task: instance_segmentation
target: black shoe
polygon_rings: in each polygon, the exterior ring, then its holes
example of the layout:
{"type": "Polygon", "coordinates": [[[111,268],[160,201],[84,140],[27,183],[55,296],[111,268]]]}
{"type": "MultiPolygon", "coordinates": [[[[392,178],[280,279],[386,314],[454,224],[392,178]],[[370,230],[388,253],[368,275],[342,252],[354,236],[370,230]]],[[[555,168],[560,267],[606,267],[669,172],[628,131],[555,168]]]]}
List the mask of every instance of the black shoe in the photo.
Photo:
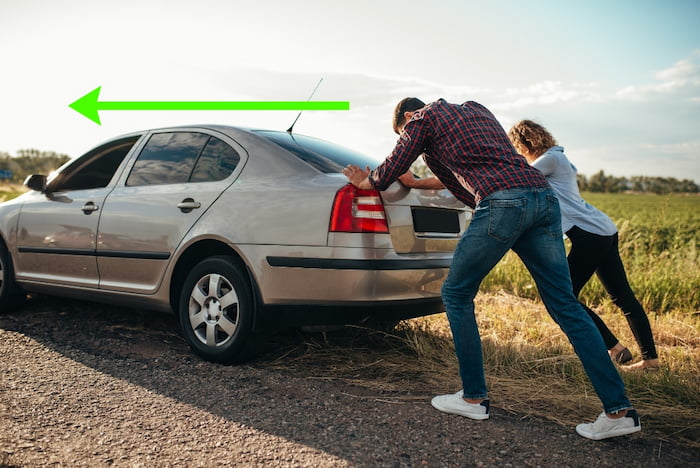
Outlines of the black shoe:
{"type": "Polygon", "coordinates": [[[633,359],[633,357],[630,351],[626,347],[616,354],[612,356],[613,361],[617,363],[618,364],[625,364],[629,362],[633,359]]]}

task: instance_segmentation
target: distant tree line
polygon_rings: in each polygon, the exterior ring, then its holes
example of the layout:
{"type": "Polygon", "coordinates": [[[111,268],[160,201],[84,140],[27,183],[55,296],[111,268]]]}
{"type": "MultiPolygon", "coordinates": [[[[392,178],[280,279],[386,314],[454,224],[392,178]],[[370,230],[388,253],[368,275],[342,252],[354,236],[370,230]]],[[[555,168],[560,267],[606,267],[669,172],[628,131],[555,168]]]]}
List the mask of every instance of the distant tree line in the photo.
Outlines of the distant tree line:
{"type": "Polygon", "coordinates": [[[18,183],[22,183],[28,175],[35,174],[48,174],[62,165],[70,159],[68,155],[47,151],[42,151],[35,149],[24,149],[17,151],[16,155],[12,156],[4,152],[0,152],[0,181],[18,183]]]}
{"type": "MultiPolygon", "coordinates": [[[[670,177],[651,177],[647,176],[617,177],[606,174],[602,170],[589,177],[582,174],[576,175],[580,191],[615,193],[629,191],[661,194],[676,193],[700,193],[700,188],[694,181],[687,179],[680,180],[670,177]]],[[[22,149],[14,156],[4,152],[0,152],[0,176],[11,174],[10,176],[0,180],[17,183],[22,183],[29,174],[48,174],[62,165],[70,159],[68,155],[34,149],[22,149]]],[[[431,173],[420,158],[412,168],[415,173],[423,177],[431,173]]]]}
{"type": "MultiPolygon", "coordinates": [[[[581,191],[611,193],[628,192],[653,193],[658,194],[681,193],[700,193],[700,187],[692,180],[686,179],[680,180],[670,177],[651,177],[647,176],[617,177],[605,174],[602,169],[595,174],[589,177],[582,174],[577,174],[578,187],[581,191]]],[[[432,173],[420,157],[411,167],[412,172],[420,177],[432,176],[432,173]]]]}
{"type": "Polygon", "coordinates": [[[589,177],[581,174],[576,175],[580,191],[615,193],[628,191],[653,193],[658,194],[681,193],[698,193],[700,190],[699,186],[693,181],[688,179],[679,180],[672,177],[653,177],[647,176],[617,177],[605,174],[603,170],[589,177]]]}

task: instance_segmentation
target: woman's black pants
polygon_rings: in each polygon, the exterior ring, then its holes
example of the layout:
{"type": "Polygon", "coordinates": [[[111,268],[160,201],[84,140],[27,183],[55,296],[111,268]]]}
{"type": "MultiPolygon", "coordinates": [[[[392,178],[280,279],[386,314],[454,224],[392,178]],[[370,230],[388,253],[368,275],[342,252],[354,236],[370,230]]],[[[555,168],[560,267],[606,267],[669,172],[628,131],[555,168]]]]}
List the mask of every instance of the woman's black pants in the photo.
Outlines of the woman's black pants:
{"type": "MultiPolygon", "coordinates": [[[[571,248],[567,258],[570,270],[574,294],[578,297],[581,290],[595,272],[614,303],[622,310],[641,351],[642,359],[648,360],[658,358],[651,329],[647,315],[630,287],[622,261],[619,254],[617,233],[611,236],[603,236],[590,233],[575,226],[566,233],[571,242],[571,248]]],[[[596,313],[584,305],[600,332],[609,350],[617,344],[618,340],[596,313]]]]}

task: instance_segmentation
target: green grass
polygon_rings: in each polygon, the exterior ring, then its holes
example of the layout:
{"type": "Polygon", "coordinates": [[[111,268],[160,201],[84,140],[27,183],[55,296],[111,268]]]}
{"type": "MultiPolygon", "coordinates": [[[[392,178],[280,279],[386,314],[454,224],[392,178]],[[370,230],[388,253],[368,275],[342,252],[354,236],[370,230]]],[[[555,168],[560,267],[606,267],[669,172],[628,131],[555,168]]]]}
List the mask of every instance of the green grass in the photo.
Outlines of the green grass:
{"type": "MultiPolygon", "coordinates": [[[[618,225],[620,240],[620,252],[631,286],[636,292],[640,301],[649,314],[684,313],[697,313],[700,308],[700,202],[700,196],[674,195],[661,196],[650,194],[608,194],[586,193],[583,198],[607,213],[618,225]]],[[[493,292],[503,290],[524,297],[536,299],[538,295],[532,279],[518,258],[511,251],[483,282],[482,290],[493,292]]],[[[614,307],[599,281],[594,277],[581,292],[581,300],[591,306],[598,306],[611,311],[614,307]]]]}
{"type": "Polygon", "coordinates": [[[13,184],[8,184],[2,183],[0,186],[0,202],[7,201],[17,197],[26,191],[24,187],[13,184]]]}
{"type": "MultiPolygon", "coordinates": [[[[591,194],[583,197],[612,217],[620,231],[620,250],[632,286],[649,316],[663,368],[655,372],[621,373],[630,398],[642,416],[644,432],[671,442],[700,447],[700,262],[699,256],[700,196],[668,195],[591,194]]],[[[538,415],[571,427],[582,421],[592,421],[602,408],[581,366],[565,336],[548,316],[538,297],[533,281],[516,256],[509,253],[485,280],[476,301],[478,321],[483,342],[485,367],[492,403],[496,408],[522,415],[538,415]]],[[[404,321],[392,332],[384,332],[354,327],[333,333],[293,333],[279,336],[272,350],[258,359],[260,365],[287,370],[312,379],[338,379],[375,389],[379,398],[385,398],[386,390],[391,392],[391,398],[428,401],[433,394],[456,391],[459,386],[458,369],[448,324],[444,314],[404,321]]],[[[582,300],[598,312],[612,331],[638,356],[639,352],[622,313],[616,309],[597,280],[593,278],[582,292],[582,300]]],[[[23,192],[22,187],[0,186],[0,200],[13,198],[23,192]]]]}
{"type": "MultiPolygon", "coordinates": [[[[583,194],[587,200],[610,215],[620,228],[621,253],[632,286],[648,313],[661,363],[661,370],[636,373],[620,370],[629,397],[642,416],[644,433],[671,442],[700,448],[700,260],[698,256],[698,234],[700,226],[700,197],[680,195],[583,194]]],[[[547,314],[530,277],[516,255],[508,254],[486,279],[476,300],[477,318],[483,343],[485,367],[492,403],[496,408],[522,415],[535,415],[553,420],[572,428],[579,422],[592,421],[601,410],[601,405],[566,337],[547,314]]],[[[378,399],[388,390],[405,396],[395,398],[428,400],[435,393],[452,392],[459,388],[458,369],[448,323],[444,314],[404,321],[391,333],[357,329],[325,334],[301,334],[283,343],[273,352],[262,358],[262,362],[312,378],[344,379],[349,382],[377,389],[378,399]]],[[[595,277],[582,292],[582,299],[590,305],[638,359],[639,351],[624,316],[612,303],[595,277]]]]}
{"type": "MultiPolygon", "coordinates": [[[[649,317],[663,366],[660,372],[623,375],[630,396],[641,411],[658,415],[651,421],[661,433],[696,443],[700,440],[700,316],[700,197],[695,195],[611,194],[586,193],[583,198],[608,214],[618,225],[620,236],[620,252],[631,285],[649,317]]],[[[562,355],[567,345],[561,341],[556,344],[540,341],[542,333],[563,337],[556,329],[540,325],[546,321],[546,316],[521,327],[513,323],[515,312],[505,310],[496,304],[485,315],[506,316],[505,323],[495,327],[486,326],[487,330],[508,348],[513,361],[533,362],[533,352],[516,351],[508,342],[521,340],[552,357],[562,355]],[[511,327],[526,330],[519,338],[509,335],[511,327]]],[[[530,299],[538,308],[542,308],[534,283],[517,256],[510,252],[484,282],[482,290],[488,294],[496,294],[499,290],[530,299]]],[[[634,338],[621,312],[614,305],[599,281],[594,277],[581,292],[581,300],[597,311],[615,334],[638,355],[634,338]]],[[[568,369],[565,385],[574,395],[585,390],[588,385],[580,372],[568,369]]],[[[522,370],[522,363],[509,368],[507,373],[491,361],[492,373],[516,376],[522,370]]],[[[559,373],[554,369],[540,369],[528,378],[549,377],[559,373]]]]}

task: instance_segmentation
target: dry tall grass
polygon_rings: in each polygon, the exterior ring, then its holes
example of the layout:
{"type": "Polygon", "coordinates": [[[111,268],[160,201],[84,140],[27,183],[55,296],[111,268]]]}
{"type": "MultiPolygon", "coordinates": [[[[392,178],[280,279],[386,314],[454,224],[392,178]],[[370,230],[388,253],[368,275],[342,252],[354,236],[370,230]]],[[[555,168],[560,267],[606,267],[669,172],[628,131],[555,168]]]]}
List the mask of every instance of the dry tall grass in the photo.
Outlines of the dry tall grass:
{"type": "MultiPolygon", "coordinates": [[[[620,249],[633,285],[648,312],[662,364],[660,371],[622,374],[630,398],[641,414],[645,431],[667,440],[700,447],[700,289],[700,255],[698,249],[699,197],[664,196],[589,195],[593,202],[619,221],[621,236],[620,249]],[[631,222],[617,217],[630,213],[634,215],[631,222]]],[[[493,406],[517,414],[542,416],[569,426],[594,418],[602,407],[567,339],[547,314],[539,300],[529,275],[515,255],[507,255],[482,284],[483,291],[476,298],[477,315],[483,343],[486,373],[493,406]]],[[[278,336],[274,348],[258,360],[264,365],[289,370],[308,378],[345,380],[376,392],[377,398],[384,398],[388,390],[393,398],[428,400],[433,394],[456,391],[459,387],[458,369],[448,323],[442,314],[403,322],[389,333],[354,326],[334,333],[294,333],[278,336]]],[[[622,314],[613,306],[600,285],[593,281],[582,290],[582,299],[597,307],[597,311],[619,339],[638,355],[632,334],[622,314]]],[[[25,190],[20,186],[1,186],[0,200],[12,198],[25,190]]]]}
{"type": "MultiPolygon", "coordinates": [[[[580,422],[591,420],[603,409],[566,337],[548,315],[541,303],[500,292],[493,294],[479,294],[476,301],[477,315],[483,343],[485,366],[492,404],[499,409],[525,416],[537,415],[571,427],[580,422]]],[[[377,398],[386,398],[389,391],[394,399],[428,400],[433,394],[457,391],[460,385],[457,364],[448,323],[444,314],[404,321],[393,331],[387,332],[351,327],[339,332],[302,334],[281,337],[276,349],[261,358],[265,365],[285,369],[310,378],[339,379],[374,390],[377,398]]],[[[700,321],[697,316],[686,315],[684,319],[667,316],[650,316],[662,364],[661,370],[633,373],[621,371],[630,399],[641,414],[645,432],[666,440],[700,447],[700,321]]],[[[600,312],[610,327],[635,354],[639,354],[628,326],[621,313],[600,312]]]]}

